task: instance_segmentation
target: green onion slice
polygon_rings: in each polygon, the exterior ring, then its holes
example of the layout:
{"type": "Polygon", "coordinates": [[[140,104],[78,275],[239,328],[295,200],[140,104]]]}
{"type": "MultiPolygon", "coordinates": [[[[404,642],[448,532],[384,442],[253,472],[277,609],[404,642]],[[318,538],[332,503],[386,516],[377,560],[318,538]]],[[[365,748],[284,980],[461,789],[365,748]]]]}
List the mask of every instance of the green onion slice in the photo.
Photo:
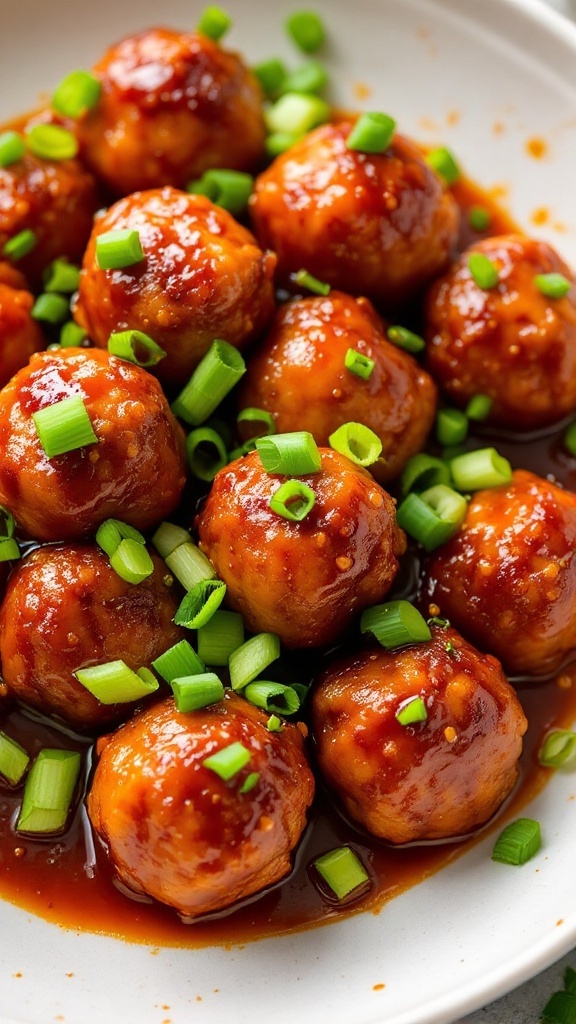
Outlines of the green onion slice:
{"type": "Polygon", "coordinates": [[[176,415],[192,426],[198,426],[208,418],[246,371],[244,359],[236,348],[224,341],[216,339],[195,370],[190,379],[173,404],[172,408],[176,415]]]}
{"type": "Polygon", "coordinates": [[[316,12],[307,10],[300,10],[289,15],[285,23],[287,33],[298,47],[306,53],[316,52],[324,43],[326,33],[324,23],[316,12]]]}
{"type": "Polygon", "coordinates": [[[96,259],[98,266],[102,270],[110,270],[121,269],[135,265],[143,261],[145,257],[142,247],[138,230],[128,228],[111,230],[100,235],[96,238],[96,259]]]}
{"type": "Polygon", "coordinates": [[[487,418],[492,408],[493,400],[489,395],[479,393],[471,397],[466,407],[465,412],[466,417],[470,420],[481,422],[487,418]]]}
{"type": "Polygon", "coordinates": [[[400,348],[412,354],[416,354],[424,350],[426,346],[424,338],[402,326],[398,325],[393,325],[387,328],[387,336],[388,340],[400,348]]]}
{"type": "Polygon", "coordinates": [[[202,762],[203,766],[209,769],[218,775],[225,781],[228,781],[236,775],[244,767],[248,764],[251,758],[251,752],[240,742],[234,742],[206,758],[202,762]]]}
{"type": "Polygon", "coordinates": [[[492,852],[492,859],[504,863],[514,865],[522,865],[532,858],[538,851],[541,845],[541,831],[539,822],[529,818],[520,818],[507,826],[497,839],[492,852]]]}
{"type": "Polygon", "coordinates": [[[481,252],[473,252],[468,257],[468,267],[475,283],[481,290],[489,290],[495,288],[499,282],[499,273],[497,268],[493,262],[481,252]]]}
{"type": "Polygon", "coordinates": [[[98,438],[94,432],[91,421],[83,400],[80,396],[71,396],[42,409],[31,415],[33,419],[40,442],[47,457],[51,458],[83,447],[98,442],[98,438]]]}
{"type": "Polygon", "coordinates": [[[311,433],[304,431],[298,431],[282,434],[268,435],[256,439],[256,447],[263,467],[266,473],[290,476],[302,476],[316,473],[321,471],[321,460],[317,445],[311,433]]]}
{"type": "Polygon", "coordinates": [[[286,480],[273,494],[269,501],[269,508],[278,515],[285,519],[296,522],[300,522],[306,518],[313,508],[315,503],[315,493],[310,487],[299,480],[286,480]]]}
{"type": "Polygon", "coordinates": [[[31,834],[58,833],[65,828],[74,792],[80,772],[81,758],[79,753],[67,750],[44,748],[38,753],[26,780],[21,808],[16,827],[17,831],[31,834]]]}
{"type": "Polygon", "coordinates": [[[86,339],[86,333],[85,329],[81,327],[71,320],[69,320],[62,325],[60,333],[60,344],[62,348],[79,347],[86,339]]]}
{"type": "Polygon", "coordinates": [[[164,521],[157,529],[152,538],[152,543],[162,558],[165,559],[174,552],[176,548],[183,544],[192,543],[191,537],[190,533],[181,527],[171,523],[164,521]]]}
{"type": "Polygon", "coordinates": [[[280,718],[276,715],[271,715],[268,720],[266,727],[269,732],[280,732],[284,729],[284,724],[280,718]]]}
{"type": "Polygon", "coordinates": [[[325,67],[319,61],[311,60],[303,64],[294,71],[287,75],[277,88],[280,93],[292,92],[292,93],[315,94],[321,91],[328,84],[328,74],[325,67]]]}
{"type": "Polygon", "coordinates": [[[237,418],[237,424],[250,424],[250,439],[273,435],[276,431],[276,426],[274,418],[271,413],[266,410],[254,407],[247,407],[239,412],[237,418]]]}
{"type": "Polygon", "coordinates": [[[265,148],[268,155],[273,158],[280,155],[290,149],[299,139],[301,135],[287,132],[273,132],[266,137],[265,144],[265,148]]]}
{"type": "Polygon", "coordinates": [[[346,149],[368,153],[384,153],[391,144],[396,128],[396,121],[386,113],[368,112],[360,116],[350,132],[346,141],[346,149]]]}
{"type": "Polygon", "coordinates": [[[242,616],[235,612],[219,609],[213,615],[208,622],[199,628],[197,637],[199,658],[207,665],[219,667],[227,666],[231,656],[244,642],[244,626],[242,616]]]}
{"type": "Polygon", "coordinates": [[[37,235],[30,229],[24,229],[6,242],[2,250],[2,254],[13,261],[17,261],[23,258],[31,252],[37,244],[37,235]]]}
{"type": "Polygon", "coordinates": [[[300,698],[292,687],[275,682],[260,680],[248,684],[243,691],[243,695],[248,702],[269,712],[285,715],[291,715],[298,711],[300,706],[300,698]]]}
{"type": "Polygon", "coordinates": [[[91,666],[76,670],[74,674],[80,683],[101,703],[106,705],[120,703],[128,703],[139,699],[157,690],[159,686],[157,679],[145,679],[136,672],[129,668],[123,660],[115,660],[101,665],[91,666]]]}
{"type": "Polygon", "coordinates": [[[300,269],[295,273],[291,275],[291,278],[298,287],[304,288],[315,294],[325,296],[329,295],[332,287],[327,283],[321,281],[304,269],[300,269]]]}
{"type": "Polygon", "coordinates": [[[192,711],[201,709],[222,700],[224,696],[224,687],[218,676],[213,673],[203,673],[195,675],[178,677],[171,681],[176,707],[179,712],[187,713],[192,711]]]}
{"type": "Polygon", "coordinates": [[[177,546],[171,553],[164,558],[165,563],[169,569],[187,591],[192,591],[200,582],[214,579],[216,572],[212,564],[199,548],[191,540],[177,546]]]}
{"type": "Polygon", "coordinates": [[[545,296],[549,298],[558,299],[567,295],[572,286],[570,281],[562,273],[553,273],[541,274],[534,276],[534,283],[537,289],[545,296]]]}
{"type": "Polygon", "coordinates": [[[254,66],[252,70],[259,82],[265,97],[269,98],[273,98],[278,95],[288,75],[286,65],[279,58],[271,58],[254,66]]]}
{"type": "Polygon", "coordinates": [[[142,367],[147,368],[155,366],[166,356],[166,352],[150,337],[143,332],[136,330],[127,330],[122,332],[115,332],[110,335],[107,346],[110,353],[142,367]]]}
{"type": "Polygon", "coordinates": [[[301,136],[315,127],[328,121],[331,113],[330,105],[324,100],[314,95],[291,92],[283,95],[271,106],[265,110],[265,120],[268,131],[273,134],[289,135],[293,137],[301,136]]]}
{"type": "Polygon", "coordinates": [[[56,161],[74,158],[78,152],[78,143],[73,133],[60,126],[48,124],[36,124],[26,130],[26,143],[29,150],[36,156],[42,159],[56,161]]]}
{"type": "Polygon", "coordinates": [[[439,175],[447,186],[453,185],[461,176],[461,170],[454,156],[450,150],[445,147],[438,147],[426,155],[426,161],[431,168],[439,175]]]}
{"type": "Polygon", "coordinates": [[[314,868],[338,899],[342,900],[361,888],[365,888],[369,882],[369,876],[361,861],[350,847],[344,846],[330,851],[316,858],[313,862],[314,868]]]}
{"type": "Polygon", "coordinates": [[[208,37],[214,41],[219,41],[228,31],[232,24],[232,20],[227,12],[215,5],[209,5],[204,9],[196,26],[197,31],[208,37]]]}
{"type": "Polygon", "coordinates": [[[451,478],[449,466],[442,460],[424,453],[418,453],[409,459],[402,473],[401,480],[401,488],[404,496],[411,491],[422,491],[437,484],[449,484],[451,478]]]}
{"type": "Polygon", "coordinates": [[[14,537],[10,538],[6,538],[0,539],[0,562],[18,560],[21,554],[19,546],[14,537]]]}
{"type": "Polygon", "coordinates": [[[0,167],[7,167],[21,160],[25,153],[25,145],[24,141],[18,132],[12,130],[8,130],[0,133],[0,167]]]}
{"type": "Polygon", "coordinates": [[[425,702],[421,696],[416,695],[402,702],[395,714],[396,719],[400,725],[405,726],[425,722],[428,716],[425,702]]]}
{"type": "Polygon", "coordinates": [[[568,730],[553,730],[545,739],[538,753],[538,760],[540,764],[547,767],[556,768],[565,767],[576,758],[576,732],[568,730]]]}
{"type": "Polygon", "coordinates": [[[205,196],[215,204],[234,215],[242,213],[246,208],[254,187],[254,177],[247,173],[228,169],[213,168],[204,172],[201,178],[190,182],[185,186],[189,193],[205,196]]]}
{"type": "Polygon", "coordinates": [[[399,526],[422,545],[428,553],[443,544],[455,534],[464,520],[467,509],[467,502],[463,496],[444,484],[437,484],[420,494],[411,491],[403,500],[397,511],[397,521],[399,526]]]}
{"type": "Polygon", "coordinates": [[[237,692],[242,690],[280,656],[280,641],[277,635],[269,633],[260,633],[248,640],[233,652],[229,660],[229,667],[232,689],[237,692]]]}
{"type": "Polygon", "coordinates": [[[174,617],[175,624],[190,629],[197,629],[201,626],[206,624],[223,601],[226,591],[226,585],[223,581],[216,579],[202,579],[184,597],[174,617]]]}
{"type": "Polygon", "coordinates": [[[354,349],[350,348],[346,351],[344,363],[345,367],[357,376],[366,380],[370,378],[375,366],[375,361],[366,355],[354,349]]]}
{"type": "Polygon", "coordinates": [[[381,455],[382,449],[382,444],[378,436],[371,430],[363,424],[350,422],[339,427],[329,438],[329,444],[333,449],[349,458],[355,464],[366,467],[375,463],[381,455]]]}
{"type": "Polygon", "coordinates": [[[60,324],[67,320],[70,314],[70,307],[69,300],[63,296],[58,294],[41,294],[36,299],[31,311],[31,315],[34,319],[50,323],[54,325],[60,324]]]}
{"type": "Polygon", "coordinates": [[[484,448],[462,454],[451,460],[450,467],[455,487],[462,492],[474,491],[479,489],[496,487],[510,482],[512,478],[512,469],[508,460],[502,456],[493,448],[484,448]]]}
{"type": "Polygon", "coordinates": [[[370,607],[363,612],[360,621],[360,628],[362,633],[371,633],[380,644],[387,649],[393,649],[405,645],[424,642],[431,639],[431,632],[425,620],[415,607],[406,600],[397,600],[370,607]]]}
{"type": "Polygon", "coordinates": [[[60,258],[53,261],[45,270],[43,276],[43,280],[45,292],[50,293],[56,293],[71,294],[78,289],[80,277],[80,268],[73,264],[64,258],[60,258]]]}
{"type": "Polygon", "coordinates": [[[145,545],[145,538],[135,527],[116,519],[111,518],[104,521],[97,530],[96,537],[96,542],[109,557],[113,555],[123,539],[130,539],[141,545],[145,545]]]}
{"type": "Polygon", "coordinates": [[[52,97],[52,107],[57,111],[67,117],[74,119],[78,118],[84,113],[95,108],[99,102],[102,90],[101,82],[92,74],[82,69],[71,71],[59,84],[52,97]]]}
{"type": "Polygon", "coordinates": [[[152,663],[153,667],[167,683],[171,684],[174,679],[202,675],[205,671],[205,665],[202,658],[196,652],[187,640],[181,640],[155,659],[152,663]]]}
{"type": "Polygon", "coordinates": [[[440,445],[445,446],[459,445],[467,438],[469,424],[466,413],[457,409],[447,408],[438,410],[436,422],[436,437],[440,445]]]}
{"type": "Polygon", "coordinates": [[[492,221],[492,217],[489,210],[480,206],[474,206],[469,211],[468,218],[468,222],[473,231],[482,232],[488,230],[492,221]]]}
{"type": "Polygon", "coordinates": [[[19,784],[27,770],[30,758],[26,750],[19,744],[5,733],[0,730],[0,774],[9,784],[14,786],[19,784]]]}
{"type": "Polygon", "coordinates": [[[4,506],[0,505],[0,541],[13,538],[15,531],[15,521],[11,512],[4,506]]]}
{"type": "Polygon", "coordinates": [[[189,466],[193,475],[199,479],[210,483],[217,474],[228,462],[228,454],[221,436],[213,429],[206,426],[196,428],[186,438],[186,452],[189,466]]]}
{"type": "Polygon", "coordinates": [[[243,794],[249,793],[257,784],[260,778],[260,773],[256,772],[251,772],[246,778],[239,790],[240,793],[243,794]]]}
{"type": "Polygon", "coordinates": [[[119,544],[110,557],[110,564],[119,577],[129,583],[137,585],[150,576],[155,569],[150,554],[142,543],[131,538],[126,538],[121,540],[119,544]]]}

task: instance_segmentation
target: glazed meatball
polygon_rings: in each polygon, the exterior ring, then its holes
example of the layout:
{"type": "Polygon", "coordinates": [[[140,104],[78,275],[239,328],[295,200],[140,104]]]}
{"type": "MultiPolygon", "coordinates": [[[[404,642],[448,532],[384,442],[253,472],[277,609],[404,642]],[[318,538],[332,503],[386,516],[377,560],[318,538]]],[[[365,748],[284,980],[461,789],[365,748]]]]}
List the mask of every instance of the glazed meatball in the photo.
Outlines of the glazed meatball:
{"type": "Polygon", "coordinates": [[[427,299],[428,365],[436,380],[452,401],[464,407],[473,395],[481,393],[491,396],[493,403],[489,418],[491,422],[517,430],[530,430],[547,426],[576,410],[576,281],[561,257],[546,243],[517,235],[486,238],[467,250],[440,281],[433,284],[427,299]],[[489,258],[497,269],[499,281],[493,288],[481,288],[475,282],[468,265],[471,253],[480,253],[489,258]],[[534,278],[548,273],[561,273],[571,282],[571,289],[564,298],[548,298],[538,288],[534,278]]]}
{"type": "Polygon", "coordinates": [[[396,844],[461,836],[488,821],[511,791],[518,776],[517,764],[527,723],[521,706],[496,659],[479,653],[451,628],[433,628],[431,641],[392,651],[373,648],[341,659],[324,671],[313,693],[312,716],[319,765],[328,784],[336,791],[349,815],[374,835],[396,844]],[[403,726],[395,715],[417,696],[424,701],[427,720],[403,726]]]}
{"type": "Polygon", "coordinates": [[[399,134],[384,154],[366,154],[349,150],[345,145],[353,123],[346,121],[317,128],[274,161],[258,178],[251,202],[253,224],[260,243],[273,249],[278,254],[280,278],[286,283],[290,274],[304,268],[333,287],[367,296],[389,308],[404,302],[445,268],[458,235],[459,217],[456,203],[424,160],[417,146],[399,134]]]}
{"type": "Polygon", "coordinates": [[[133,195],[116,203],[96,222],[84,259],[75,317],[98,347],[106,347],[111,332],[136,328],[152,336],[168,355],[153,370],[164,383],[183,386],[215,338],[221,338],[240,348],[262,332],[274,311],[273,277],[275,265],[274,254],[262,252],[250,232],[236,222],[232,216],[202,196],[189,195],[169,187],[133,195]],[[128,228],[138,230],[145,259],[123,270],[100,270],[96,259],[96,239],[108,231],[128,228]]]}
{"type": "Polygon", "coordinates": [[[100,350],[68,349],[38,353],[0,392],[0,502],[10,510],[20,528],[39,540],[77,539],[94,531],[106,518],[116,517],[142,530],[158,522],[177,506],[185,480],[184,434],[172,415],[158,382],[142,368],[100,350]],[[38,411],[74,395],[82,398],[96,437],[96,442],[48,459],[31,416],[38,411]]]}
{"type": "Polygon", "coordinates": [[[171,698],[135,717],[111,737],[102,752],[88,799],[88,811],[92,824],[108,848],[110,857],[123,883],[177,909],[182,915],[195,916],[230,906],[279,881],[291,870],[291,855],[303,831],[315,787],[298,727],[287,722],[279,733],[266,730],[267,715],[237,696],[228,693],[222,702],[188,714],[178,713],[171,698]],[[206,758],[233,743],[241,743],[250,754],[250,761],[227,782],[203,763],[206,758]],[[259,774],[255,785],[246,792],[241,791],[252,773],[259,774]]]}
{"type": "Polygon", "coordinates": [[[101,98],[95,109],[79,120],[78,131],[82,154],[95,173],[118,196],[167,184],[180,187],[197,178],[208,168],[221,167],[252,171],[263,155],[264,128],[260,87],[252,73],[240,58],[201,34],[188,34],[157,28],[127,38],[109,49],[93,71],[102,84],[101,98]]]}
{"type": "Polygon", "coordinates": [[[448,618],[479,647],[497,656],[509,673],[539,675],[553,671],[576,645],[576,496],[529,472],[517,470],[509,485],[477,492],[469,505],[466,517],[458,533],[432,556],[427,566],[426,593],[448,618]]]}
{"type": "Polygon", "coordinates": [[[287,520],[269,508],[269,500],[285,479],[265,472],[256,451],[228,465],[216,475],[211,492],[197,522],[201,548],[212,561],[220,578],[227,583],[227,599],[233,609],[241,612],[248,628],[254,632],[267,631],[277,634],[288,647],[304,647],[325,644],[335,639],[348,623],[351,615],[381,599],[391,586],[398,568],[398,558],[405,550],[405,535],[396,525],[392,498],[366,472],[332,450],[321,449],[321,472],[301,478],[315,492],[315,505],[301,522],[287,520]]]}
{"type": "Polygon", "coordinates": [[[319,445],[328,445],[329,436],[345,422],[361,422],[377,434],[383,446],[381,459],[370,468],[380,482],[387,482],[398,475],[408,459],[422,448],[434,419],[436,404],[436,388],[430,376],[420,368],[414,358],[391,343],[384,336],[382,323],[367,299],[355,299],[340,292],[333,292],[327,297],[306,298],[288,303],[279,310],[270,332],[251,360],[239,397],[240,408],[253,406],[272,413],[279,433],[303,429],[310,431],[319,445]],[[363,379],[344,367],[346,354],[350,348],[372,359],[375,365],[369,379],[363,379]]]}
{"type": "Polygon", "coordinates": [[[12,573],[0,613],[0,652],[4,682],[13,696],[46,714],[55,714],[77,729],[88,730],[122,719],[133,706],[124,704],[102,704],[76,679],[74,672],[79,669],[120,659],[135,671],[145,667],[183,637],[182,631],[171,622],[178,606],[164,563],[153,554],[154,573],[137,585],[127,583],[112,569],[107,555],[95,544],[41,547],[22,560],[12,573]]]}
{"type": "Polygon", "coordinates": [[[45,348],[46,342],[37,321],[32,318],[31,313],[34,302],[34,296],[26,289],[16,289],[0,282],[0,388],[6,385],[15,372],[25,366],[33,353],[45,348]]]}

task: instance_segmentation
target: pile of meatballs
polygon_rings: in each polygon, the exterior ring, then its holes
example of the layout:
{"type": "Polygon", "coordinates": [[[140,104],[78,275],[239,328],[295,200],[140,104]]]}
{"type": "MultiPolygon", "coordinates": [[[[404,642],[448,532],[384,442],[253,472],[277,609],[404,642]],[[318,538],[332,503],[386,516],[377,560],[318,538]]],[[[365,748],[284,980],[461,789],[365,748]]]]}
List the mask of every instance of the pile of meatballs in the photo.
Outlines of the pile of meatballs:
{"type": "Polygon", "coordinates": [[[189,918],[227,908],[277,883],[289,873],[319,782],[355,827],[391,845],[461,837],[489,821],[516,784],[526,718],[509,677],[549,677],[567,662],[576,644],[576,496],[549,480],[517,467],[510,483],[471,494],[465,520],[453,538],[423,559],[412,597],[432,620],[430,641],[387,650],[359,634],[360,612],[398,593],[408,542],[395,517],[400,475],[408,460],[427,446],[440,404],[463,408],[479,392],[492,399],[485,430],[506,430],[530,437],[576,412],[576,285],[571,271],[550,245],[519,234],[479,236],[473,247],[498,267],[498,287],[480,288],[458,246],[461,212],[455,198],[414,142],[396,133],[384,153],[369,154],[346,147],[355,118],[336,119],[311,130],[271,162],[266,159],[263,99],[259,83],[242,58],[205,35],[156,29],[126,38],[106,52],[92,72],[102,85],[99,103],[72,123],[48,108],[21,122],[22,133],[32,123],[64,125],[76,135],[79,155],[58,161],[28,153],[0,171],[0,249],[23,229],[33,230],[37,245],[19,260],[0,262],[0,502],[14,517],[20,538],[34,542],[23,559],[3,567],[0,642],[4,708],[15,701],[96,739],[96,763],[85,798],[92,826],[126,888],[153,897],[189,918]],[[199,711],[179,712],[167,685],[136,706],[101,704],[74,675],[81,668],[120,659],[136,671],[191,634],[173,620],[183,593],[154,551],[154,572],[137,586],[120,579],[94,537],[100,524],[115,517],[150,536],[165,519],[186,525],[226,586],[225,607],[241,613],[248,633],[273,632],[287,651],[325,655],[300,715],[270,732],[267,714],[227,688],[223,700],[199,711]],[[170,405],[216,338],[242,350],[248,369],[227,403],[226,416],[250,406],[270,413],[277,432],[310,431],[320,449],[321,471],[303,479],[315,492],[315,507],[300,523],[280,517],[268,504],[280,478],[264,470],[258,451],[250,451],[219,470],[206,494],[187,468],[184,427],[170,405]],[[55,348],[31,312],[46,267],[59,256],[82,265],[72,313],[89,342],[74,348],[55,348]],[[83,398],[98,443],[48,458],[39,440],[32,414],[71,395],[83,398]],[[247,215],[240,219],[185,186],[216,166],[256,175],[247,215]],[[349,421],[367,425],[382,442],[382,456],[370,472],[330,448],[328,438],[349,421]],[[104,271],[95,256],[99,236],[120,229],[138,230],[144,258],[132,266],[104,271]],[[151,371],[107,352],[111,333],[133,329],[148,334],[167,354],[151,371]],[[251,753],[250,765],[227,782],[204,766],[205,757],[238,740],[251,753]],[[386,328],[406,312],[426,337],[426,351],[417,357],[389,341],[386,328]],[[572,282],[568,295],[552,299],[534,288],[534,276],[555,272],[572,282]],[[416,694],[426,702],[427,721],[401,725],[395,712],[416,694]],[[331,287],[327,295],[303,294],[293,281],[302,268],[331,287]],[[369,380],[353,374],[344,364],[350,348],[374,361],[369,380]],[[248,771],[259,773],[256,786],[242,788],[248,771]]]}

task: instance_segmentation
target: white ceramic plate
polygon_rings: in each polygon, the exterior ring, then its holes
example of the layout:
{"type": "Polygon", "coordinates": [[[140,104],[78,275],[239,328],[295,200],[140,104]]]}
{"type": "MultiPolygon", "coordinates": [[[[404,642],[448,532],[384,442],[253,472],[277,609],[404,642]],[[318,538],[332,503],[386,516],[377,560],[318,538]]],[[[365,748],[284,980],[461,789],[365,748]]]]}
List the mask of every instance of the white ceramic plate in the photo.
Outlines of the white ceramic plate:
{"type": "MultiPolygon", "coordinates": [[[[576,944],[576,898],[574,881],[576,779],[559,774],[529,810],[542,824],[546,842],[537,858],[521,870],[490,862],[491,838],[479,844],[449,868],[387,905],[379,915],[365,914],[331,926],[235,949],[159,950],[62,930],[4,903],[0,904],[0,1011],[2,1023],[129,1024],[293,1024],[445,1024],[500,995],[554,961],[576,944]]],[[[429,144],[445,143],[454,149],[472,176],[486,187],[500,188],[512,213],[525,229],[549,238],[569,260],[576,263],[576,29],[533,0],[319,0],[313,5],[326,14],[331,36],[329,56],[340,104],[357,107],[357,84],[369,85],[373,91],[363,105],[395,114],[402,129],[429,144]],[[537,160],[527,152],[533,138],[545,142],[545,155],[537,160]],[[548,223],[536,228],[534,214],[544,208],[548,223]]],[[[0,0],[0,119],[31,108],[71,68],[90,64],[107,44],[129,32],[152,24],[193,25],[202,5],[183,0],[37,0],[0,0]]],[[[296,59],[280,29],[286,12],[300,5],[289,0],[225,0],[236,21],[229,42],[253,60],[276,54],[296,59]]]]}

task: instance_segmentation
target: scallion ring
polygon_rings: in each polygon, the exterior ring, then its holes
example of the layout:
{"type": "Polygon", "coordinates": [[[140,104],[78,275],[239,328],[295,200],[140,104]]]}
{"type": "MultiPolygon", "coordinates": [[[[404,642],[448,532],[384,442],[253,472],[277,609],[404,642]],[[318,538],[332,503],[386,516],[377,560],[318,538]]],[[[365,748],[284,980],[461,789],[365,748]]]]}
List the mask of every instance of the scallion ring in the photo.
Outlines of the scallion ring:
{"type": "Polygon", "coordinates": [[[378,460],[382,452],[382,443],[377,435],[362,423],[349,422],[342,425],[329,437],[329,445],[335,450],[348,458],[356,464],[365,467],[372,465],[378,460]]]}

